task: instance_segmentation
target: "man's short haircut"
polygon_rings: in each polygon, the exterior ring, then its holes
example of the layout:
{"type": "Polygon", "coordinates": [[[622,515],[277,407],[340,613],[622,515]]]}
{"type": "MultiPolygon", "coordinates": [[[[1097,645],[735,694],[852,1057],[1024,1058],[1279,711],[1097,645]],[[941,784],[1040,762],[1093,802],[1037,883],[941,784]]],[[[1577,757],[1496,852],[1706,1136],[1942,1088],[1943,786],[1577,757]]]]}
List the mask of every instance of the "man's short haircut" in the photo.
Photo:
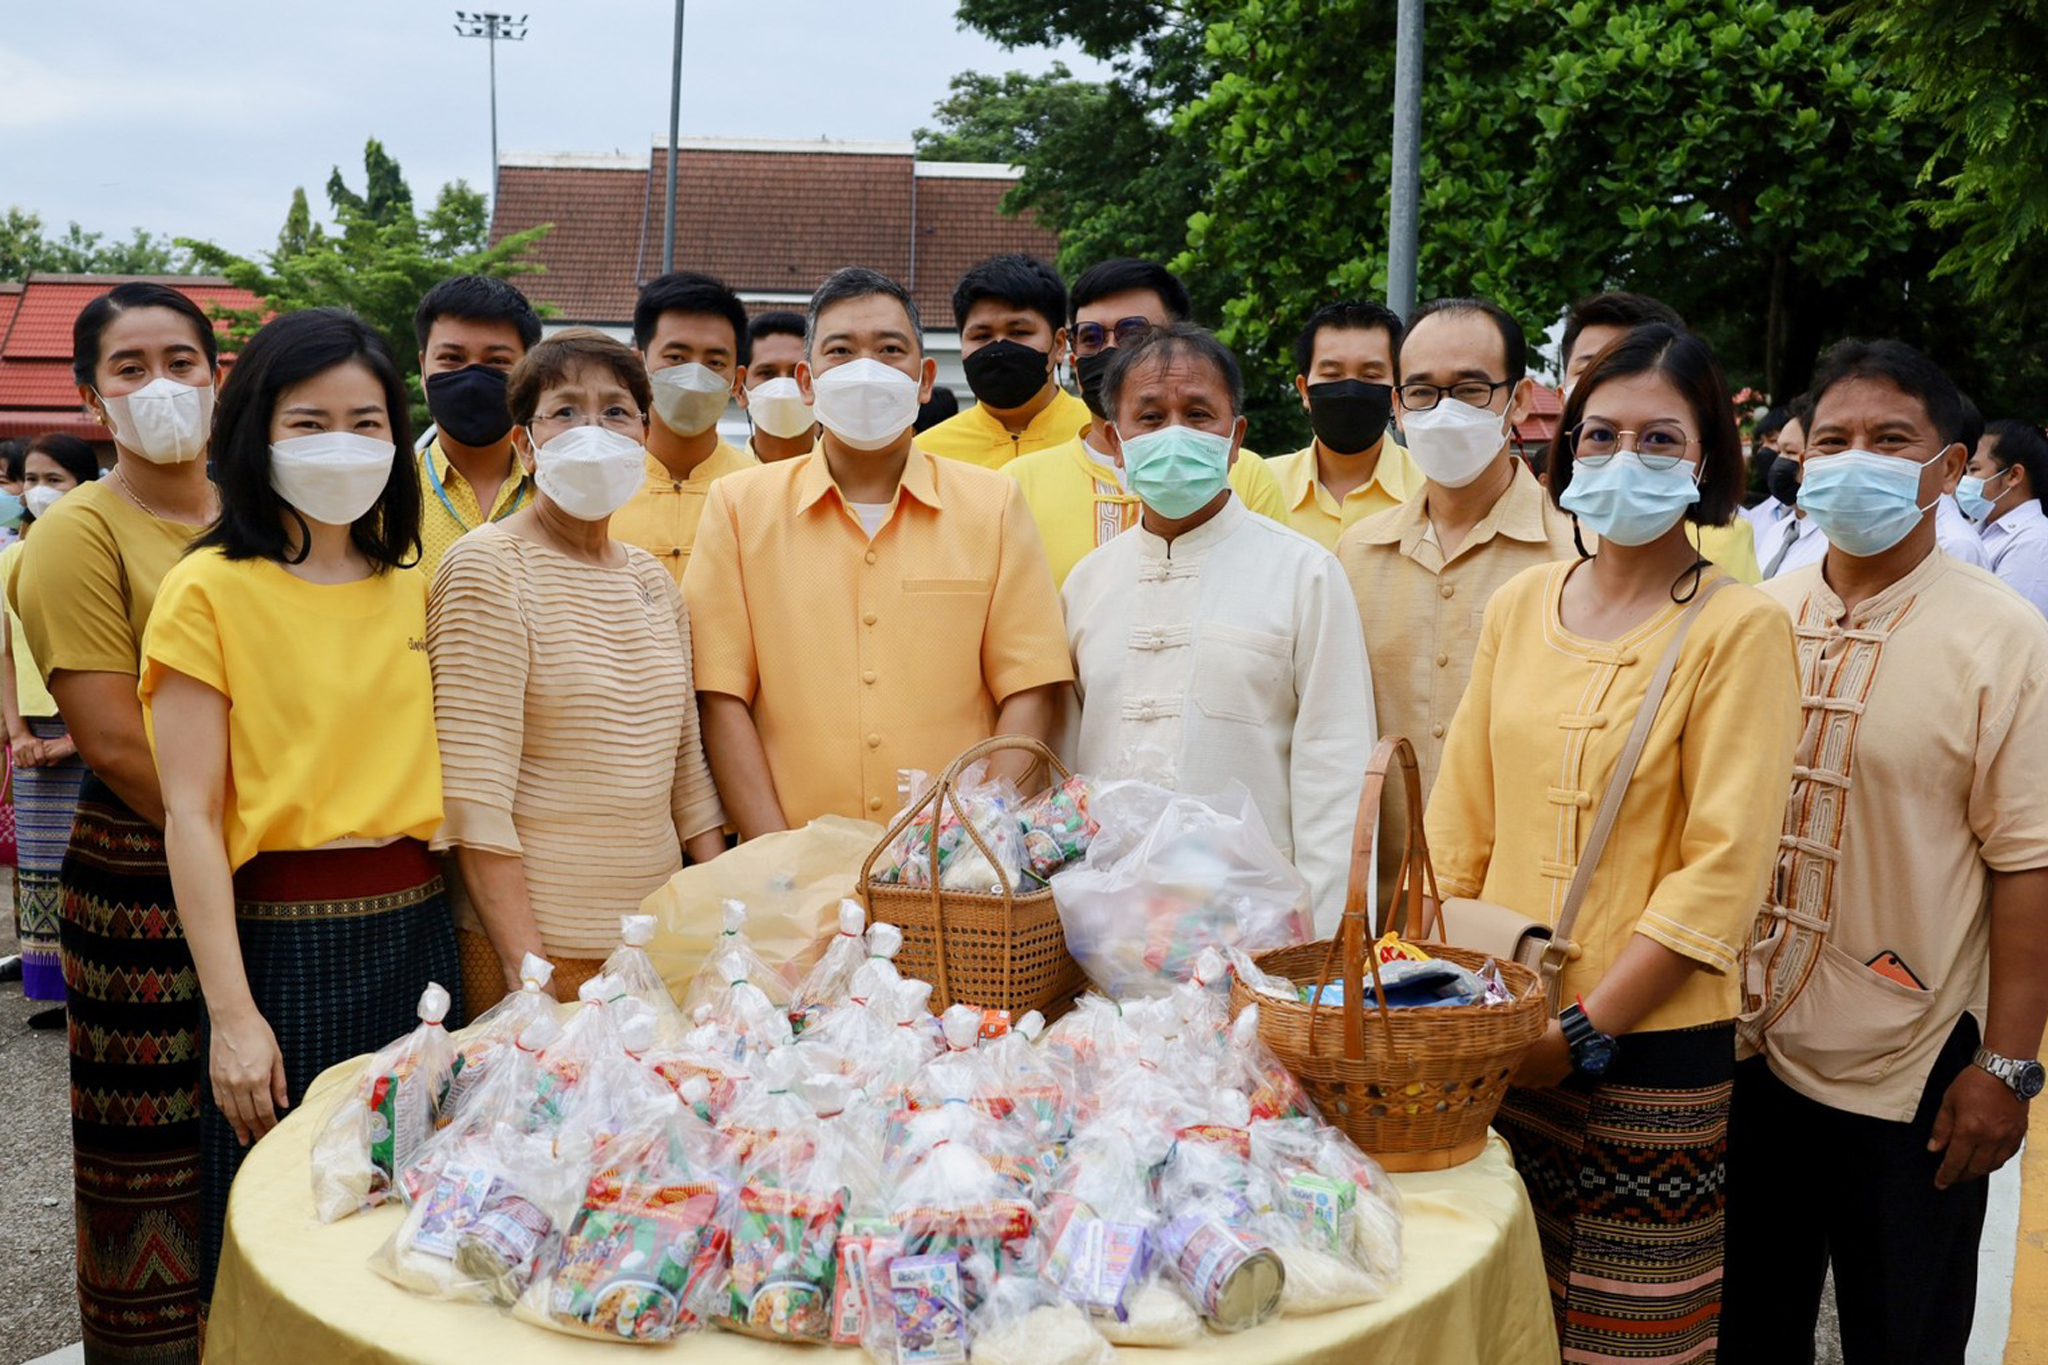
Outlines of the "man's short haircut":
{"type": "Polygon", "coordinates": [[[1813,416],[1814,402],[1812,392],[1808,391],[1794,396],[1786,405],[1785,421],[1780,428],[1796,421],[1802,426],[1803,432],[1810,431],[1813,416]]]}
{"type": "Polygon", "coordinates": [[[781,335],[791,336],[801,341],[805,334],[805,319],[803,314],[794,310],[780,309],[765,312],[753,317],[747,328],[749,353],[753,344],[763,337],[781,335]]]}
{"type": "Polygon", "coordinates": [[[1957,439],[1965,446],[1966,456],[1974,455],[1986,429],[1985,420],[1980,409],[1967,394],[1959,394],[1963,408],[1963,425],[1957,439]]]}
{"type": "Polygon", "coordinates": [[[1512,384],[1520,381],[1527,373],[1527,341],[1521,325],[1499,303],[1487,298],[1475,296],[1435,299],[1420,305],[1411,315],[1393,350],[1397,380],[1403,375],[1401,359],[1406,340],[1410,338],[1419,322],[1432,315],[1482,315],[1491,321],[1499,333],[1503,345],[1506,381],[1512,384]]]}
{"type": "Polygon", "coordinates": [[[2048,435],[2031,423],[2016,418],[2005,418],[1988,422],[1984,434],[1997,440],[1992,457],[2002,472],[2016,465],[2024,469],[2037,501],[2048,507],[2048,435]]]}
{"type": "Polygon", "coordinates": [[[413,318],[418,349],[424,353],[433,323],[443,316],[467,321],[512,323],[517,330],[523,349],[530,350],[542,335],[542,320],[525,296],[505,280],[479,275],[461,275],[434,284],[421,301],[413,318]]]}
{"type": "Polygon", "coordinates": [[[921,358],[924,350],[921,318],[916,305],[909,292],[899,283],[878,271],[862,266],[846,266],[835,272],[819,285],[811,298],[806,316],[804,339],[806,357],[811,354],[816,341],[818,320],[825,309],[836,304],[876,296],[886,296],[897,301],[905,312],[921,358]]]}
{"type": "Polygon", "coordinates": [[[1067,319],[1070,325],[1076,320],[1079,310],[1103,298],[1126,292],[1142,290],[1152,292],[1160,299],[1169,323],[1185,322],[1192,317],[1192,304],[1185,286],[1172,272],[1156,262],[1130,258],[1118,258],[1096,264],[1084,272],[1071,286],[1067,319]]]}
{"type": "Polygon", "coordinates": [[[1116,347],[1103,379],[1103,404],[1112,416],[1117,411],[1127,378],[1143,363],[1191,360],[1211,366],[1225,383],[1233,417],[1243,414],[1243,385],[1241,368],[1233,352],[1206,329],[1188,322],[1177,322],[1152,330],[1134,344],[1116,347]]]}
{"type": "Polygon", "coordinates": [[[670,312],[723,318],[733,330],[735,362],[743,367],[751,361],[751,340],[746,312],[737,294],[715,277],[697,272],[678,271],[655,278],[642,287],[633,311],[633,345],[644,354],[655,335],[662,315],[670,312]]]}
{"type": "Polygon", "coordinates": [[[1773,437],[1783,429],[1789,419],[1786,407],[1778,406],[1769,409],[1753,426],[1752,435],[1758,443],[1768,443],[1768,438],[1773,437]]]}
{"type": "Polygon", "coordinates": [[[1041,316],[1053,332],[1067,324],[1067,286],[1055,269],[1038,258],[1021,254],[1004,254],[984,260],[968,270],[957,285],[951,300],[956,327],[964,331],[970,311],[976,304],[988,298],[1041,316]]]}
{"type": "Polygon", "coordinates": [[[567,381],[585,368],[596,367],[607,369],[632,396],[643,415],[651,411],[652,389],[644,359],[638,351],[592,327],[571,327],[555,333],[529,351],[513,368],[508,378],[507,403],[516,426],[532,423],[544,390],[567,381]]]}
{"type": "Polygon", "coordinates": [[[1835,343],[1821,356],[1809,391],[1816,410],[1830,388],[1853,379],[1873,379],[1886,383],[1921,402],[1938,438],[1945,444],[1963,441],[1968,430],[1968,417],[1963,396],[1948,375],[1917,349],[1900,340],[1849,338],[1835,343]]]}
{"type": "Polygon", "coordinates": [[[1580,299],[1568,309],[1559,352],[1559,367],[1561,371],[1569,367],[1579,337],[1587,327],[1616,327],[1625,330],[1657,322],[1682,331],[1687,327],[1680,314],[1670,306],[1650,296],[1624,291],[1609,291],[1580,299]]]}
{"type": "Polygon", "coordinates": [[[1322,305],[1312,313],[1295,341],[1293,351],[1297,374],[1308,376],[1314,359],[1314,346],[1319,333],[1325,329],[1383,329],[1388,333],[1390,354],[1398,349],[1404,329],[1400,316],[1382,304],[1366,300],[1340,300],[1322,305]]]}

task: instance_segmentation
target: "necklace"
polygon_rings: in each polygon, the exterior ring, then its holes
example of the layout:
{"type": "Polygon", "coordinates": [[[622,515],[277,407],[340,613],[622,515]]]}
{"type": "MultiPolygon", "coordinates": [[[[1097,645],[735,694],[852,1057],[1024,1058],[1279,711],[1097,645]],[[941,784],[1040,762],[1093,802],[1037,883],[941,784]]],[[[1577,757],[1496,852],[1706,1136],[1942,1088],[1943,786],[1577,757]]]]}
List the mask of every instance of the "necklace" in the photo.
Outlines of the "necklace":
{"type": "MultiPolygon", "coordinates": [[[[113,469],[112,478],[127,498],[148,515],[160,521],[177,521],[177,519],[166,517],[141,498],[127,477],[123,468],[118,464],[113,469]]],[[[214,503],[214,514],[207,518],[208,523],[218,518],[218,497],[216,489],[214,503]]]]}

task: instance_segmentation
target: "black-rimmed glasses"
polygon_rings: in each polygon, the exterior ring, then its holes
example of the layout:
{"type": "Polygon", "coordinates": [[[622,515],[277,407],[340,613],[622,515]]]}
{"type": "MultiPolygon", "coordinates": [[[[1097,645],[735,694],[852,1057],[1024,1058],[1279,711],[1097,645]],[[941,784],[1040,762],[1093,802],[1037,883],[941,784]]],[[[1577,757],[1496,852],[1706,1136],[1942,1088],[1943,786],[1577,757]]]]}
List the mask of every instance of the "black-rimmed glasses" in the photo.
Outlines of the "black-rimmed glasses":
{"type": "Polygon", "coordinates": [[[1463,380],[1448,386],[1441,386],[1417,381],[1399,385],[1395,390],[1404,411],[1418,413],[1434,409],[1445,395],[1474,407],[1485,408],[1490,406],[1494,396],[1500,389],[1512,386],[1516,381],[1463,380]]]}

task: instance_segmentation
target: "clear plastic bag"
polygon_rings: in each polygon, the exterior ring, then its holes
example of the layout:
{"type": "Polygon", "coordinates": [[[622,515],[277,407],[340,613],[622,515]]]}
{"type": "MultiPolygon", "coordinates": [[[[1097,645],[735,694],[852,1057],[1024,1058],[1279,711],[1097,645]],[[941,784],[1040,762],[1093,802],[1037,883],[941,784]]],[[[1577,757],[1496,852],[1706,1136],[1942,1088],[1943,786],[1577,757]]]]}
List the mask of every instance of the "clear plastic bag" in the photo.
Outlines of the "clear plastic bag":
{"type": "Polygon", "coordinates": [[[1051,1249],[1044,1276],[1061,1294],[1093,1318],[1099,1331],[1120,1345],[1184,1345],[1200,1335],[1200,1323],[1192,1308],[1172,1290],[1160,1284],[1151,1245],[1162,1220],[1151,1190],[1150,1171],[1165,1155],[1169,1143],[1163,1134],[1141,1128],[1136,1133],[1115,1122],[1096,1123],[1075,1137],[1046,1208],[1051,1249]]]}
{"type": "Polygon", "coordinates": [[[1055,873],[1084,856],[1100,827],[1090,812],[1093,782],[1085,776],[1073,775],[1025,803],[1019,813],[1026,870],[1041,882],[1048,881],[1055,873]]]}
{"type": "Polygon", "coordinates": [[[755,1143],[744,1161],[731,1227],[729,1287],[721,1306],[720,1325],[736,1331],[777,1340],[823,1342],[831,1338],[836,1254],[847,1197],[844,1169],[845,1146],[819,1130],[814,1109],[798,1100],[798,1128],[755,1143]]]}
{"type": "Polygon", "coordinates": [[[1088,1315],[1077,1305],[1064,1299],[1042,1280],[1011,1275],[999,1281],[983,1307],[971,1316],[969,1324],[973,1365],[1115,1365],[1116,1351],[1088,1315]]]}
{"type": "Polygon", "coordinates": [[[620,946],[608,957],[600,970],[622,990],[656,1010],[663,1028],[681,1029],[682,1016],[647,951],[656,934],[657,921],[654,915],[635,914],[620,916],[620,946]]]}
{"type": "Polygon", "coordinates": [[[1023,865],[1023,831],[1019,821],[1020,799],[1014,786],[1006,780],[987,781],[987,762],[978,760],[963,770],[952,792],[933,804],[924,800],[928,786],[922,773],[905,773],[904,810],[923,806],[876,863],[871,878],[877,883],[929,888],[934,883],[933,861],[936,856],[938,882],[943,889],[1001,896],[1005,887],[1020,888],[1023,865]],[[937,826],[936,855],[933,848],[935,822],[937,826]]]}
{"type": "Polygon", "coordinates": [[[716,1002],[725,996],[735,978],[749,981],[776,1006],[786,1009],[791,997],[790,984],[759,955],[747,932],[749,916],[747,905],[736,899],[727,899],[721,906],[723,928],[687,988],[683,1000],[683,1013],[693,1016],[699,1005],[716,1002]],[[733,974],[732,962],[737,959],[740,968],[733,974]]]}
{"type": "Polygon", "coordinates": [[[1250,1155],[1271,1180],[1277,1196],[1277,1217],[1267,1222],[1289,1274],[1281,1310],[1291,1315],[1326,1311],[1382,1298],[1399,1279],[1401,1260],[1401,1216],[1399,1195],[1381,1167],[1337,1131],[1310,1117],[1254,1121],[1250,1131],[1250,1155]]]}
{"type": "Polygon", "coordinates": [[[461,1117],[474,1092],[503,1051],[512,1047],[525,1030],[538,1019],[553,1016],[557,1003],[549,988],[554,969],[550,961],[528,952],[521,962],[521,989],[508,993],[455,1035],[450,1089],[438,1120],[444,1125],[461,1117]]]}
{"type": "Polygon", "coordinates": [[[434,1298],[511,1303],[505,1286],[531,1272],[533,1262],[547,1246],[585,1174],[575,1164],[563,1161],[550,1135],[523,1132],[505,1123],[481,1132],[464,1132],[416,1172],[432,1171],[400,1223],[369,1263],[379,1274],[411,1292],[434,1298]],[[516,1258],[510,1253],[496,1266],[473,1255],[466,1263],[458,1254],[460,1242],[489,1213],[492,1219],[481,1232],[484,1242],[502,1242],[514,1224],[533,1237],[530,1251],[516,1258]],[[546,1209],[544,1225],[530,1215],[546,1209]]]}
{"type": "Polygon", "coordinates": [[[449,993],[437,983],[428,983],[418,1006],[419,1027],[375,1053],[329,1116],[312,1150],[311,1169],[316,1215],[325,1223],[383,1203],[397,1188],[397,1174],[411,1164],[431,1134],[450,1083],[455,1048],[442,1023],[451,1004],[449,993]]]}
{"type": "Polygon", "coordinates": [[[788,1011],[793,1030],[799,1035],[819,1020],[827,1010],[848,1003],[855,974],[868,957],[865,910],[858,901],[842,900],[838,914],[838,929],[819,960],[793,994],[788,1011]]]}

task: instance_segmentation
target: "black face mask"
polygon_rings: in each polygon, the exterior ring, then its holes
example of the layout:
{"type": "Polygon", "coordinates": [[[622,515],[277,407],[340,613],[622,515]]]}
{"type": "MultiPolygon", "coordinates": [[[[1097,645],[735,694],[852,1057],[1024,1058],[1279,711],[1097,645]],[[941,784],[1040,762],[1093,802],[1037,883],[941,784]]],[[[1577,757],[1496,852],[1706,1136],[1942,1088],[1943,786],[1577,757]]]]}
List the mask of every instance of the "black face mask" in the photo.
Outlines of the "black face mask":
{"type": "Polygon", "coordinates": [[[1308,385],[1306,391],[1314,433],[1325,447],[1342,455],[1363,453],[1384,437],[1390,419],[1393,392],[1391,385],[1348,379],[1308,385]]]}
{"type": "Polygon", "coordinates": [[[1049,353],[1005,338],[983,346],[963,359],[963,366],[969,387],[979,401],[997,409],[1010,410],[1022,407],[1043,389],[1049,377],[1049,353]]]}
{"type": "Polygon", "coordinates": [[[1766,486],[1771,496],[1787,507],[1795,506],[1800,485],[1801,466],[1799,462],[1787,456],[1778,453],[1766,473],[1766,486]]]}
{"type": "Polygon", "coordinates": [[[1092,355],[1077,357],[1074,368],[1081,388],[1081,395],[1091,414],[1103,421],[1111,420],[1103,405],[1103,385],[1107,369],[1115,354],[1114,348],[1108,348],[1092,355]]]}
{"type": "Polygon", "coordinates": [[[427,404],[437,427],[461,445],[478,448],[488,447],[503,439],[513,426],[507,398],[507,373],[502,370],[479,364],[428,376],[425,381],[427,404]]]}

